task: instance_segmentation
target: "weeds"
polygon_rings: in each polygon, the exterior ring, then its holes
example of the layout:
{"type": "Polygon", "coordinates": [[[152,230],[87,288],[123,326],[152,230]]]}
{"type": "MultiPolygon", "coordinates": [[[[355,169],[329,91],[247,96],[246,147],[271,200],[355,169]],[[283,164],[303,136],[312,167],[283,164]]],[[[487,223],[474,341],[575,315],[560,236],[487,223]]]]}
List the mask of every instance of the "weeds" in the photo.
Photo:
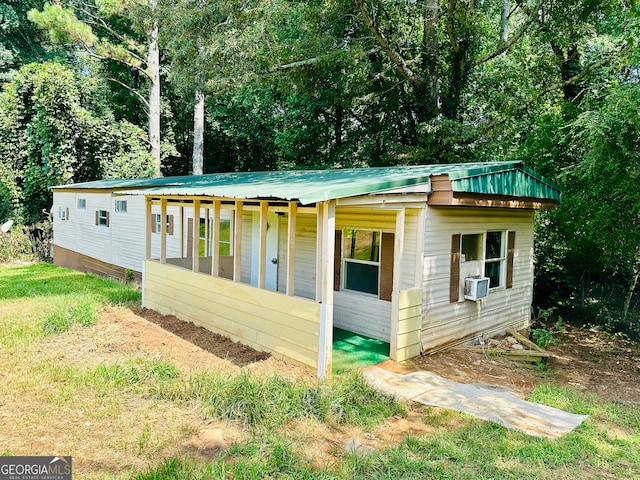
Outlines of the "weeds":
{"type": "Polygon", "coordinates": [[[558,344],[560,340],[556,336],[557,333],[563,333],[567,331],[564,327],[562,318],[560,316],[553,326],[549,328],[545,327],[550,323],[550,319],[553,315],[556,308],[552,307],[547,309],[540,309],[536,317],[533,321],[534,325],[545,325],[537,328],[530,328],[530,332],[535,343],[539,346],[543,348],[553,345],[558,344]]]}
{"type": "Polygon", "coordinates": [[[172,389],[170,385],[158,385],[169,390],[152,392],[155,397],[186,401],[198,401],[202,403],[205,412],[211,417],[238,423],[251,429],[262,428],[272,429],[280,427],[293,420],[313,417],[319,421],[366,426],[377,425],[389,416],[406,414],[404,406],[390,397],[378,392],[368,385],[362,376],[356,373],[336,378],[331,383],[310,385],[300,381],[290,381],[278,376],[261,378],[246,372],[233,376],[205,373],[191,376],[184,388],[172,389]]]}
{"type": "Polygon", "coordinates": [[[46,314],[42,321],[42,332],[46,335],[67,331],[72,325],[77,324],[81,325],[85,327],[95,324],[98,320],[95,303],[88,300],[73,299],[70,304],[58,305],[46,314]]]}

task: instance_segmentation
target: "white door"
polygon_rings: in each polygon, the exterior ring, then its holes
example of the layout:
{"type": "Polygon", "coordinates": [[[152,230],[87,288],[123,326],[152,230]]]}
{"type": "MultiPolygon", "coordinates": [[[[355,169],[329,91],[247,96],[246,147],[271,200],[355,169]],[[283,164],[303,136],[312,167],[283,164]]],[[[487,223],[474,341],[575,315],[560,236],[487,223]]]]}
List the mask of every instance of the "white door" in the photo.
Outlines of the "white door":
{"type": "MultiPolygon", "coordinates": [[[[270,212],[267,215],[267,232],[265,282],[265,288],[276,292],[278,284],[278,252],[279,230],[279,218],[276,213],[270,212]]],[[[258,269],[260,236],[260,212],[253,212],[252,217],[252,244],[251,267],[251,285],[258,286],[258,269]]]]}

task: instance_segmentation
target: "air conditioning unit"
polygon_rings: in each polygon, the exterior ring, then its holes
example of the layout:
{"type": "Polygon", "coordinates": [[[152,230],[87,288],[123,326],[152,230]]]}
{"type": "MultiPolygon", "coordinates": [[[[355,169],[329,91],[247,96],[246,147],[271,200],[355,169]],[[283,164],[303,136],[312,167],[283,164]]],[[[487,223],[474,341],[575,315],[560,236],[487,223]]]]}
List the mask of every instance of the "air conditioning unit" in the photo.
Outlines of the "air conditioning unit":
{"type": "Polygon", "coordinates": [[[487,277],[465,277],[464,292],[464,298],[468,300],[477,301],[484,298],[488,298],[489,291],[490,279],[487,277]]]}

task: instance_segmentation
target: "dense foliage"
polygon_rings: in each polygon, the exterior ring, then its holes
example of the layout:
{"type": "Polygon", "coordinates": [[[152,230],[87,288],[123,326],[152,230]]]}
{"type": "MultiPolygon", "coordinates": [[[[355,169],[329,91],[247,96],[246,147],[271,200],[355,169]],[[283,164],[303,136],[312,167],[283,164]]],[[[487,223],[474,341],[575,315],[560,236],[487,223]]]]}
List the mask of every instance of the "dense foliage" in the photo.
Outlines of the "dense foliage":
{"type": "Polygon", "coordinates": [[[629,331],[640,330],[640,307],[637,293],[640,262],[639,102],[640,28],[637,0],[271,0],[236,2],[229,0],[61,0],[57,2],[2,0],[0,6],[0,171],[0,221],[10,217],[37,222],[50,205],[49,185],[98,178],[158,174],[185,174],[196,168],[194,143],[204,142],[203,172],[338,167],[519,159],[564,187],[560,209],[538,216],[536,302],[541,306],[559,306],[592,321],[629,331]],[[205,98],[203,140],[193,129],[203,114],[193,107],[205,98]],[[159,44],[159,67],[151,54],[159,44]]]}

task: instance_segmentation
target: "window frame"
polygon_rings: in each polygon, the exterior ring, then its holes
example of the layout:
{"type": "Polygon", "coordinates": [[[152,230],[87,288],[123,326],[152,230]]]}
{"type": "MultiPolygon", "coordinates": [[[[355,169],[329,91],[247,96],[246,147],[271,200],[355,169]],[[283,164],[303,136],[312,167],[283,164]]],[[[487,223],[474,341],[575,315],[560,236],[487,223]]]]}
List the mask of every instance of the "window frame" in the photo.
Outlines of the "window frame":
{"type": "Polygon", "coordinates": [[[67,221],[68,219],[68,208],[59,207],[58,210],[58,216],[59,220],[63,221],[67,221]]]}
{"type": "Polygon", "coordinates": [[[507,246],[508,238],[508,230],[487,230],[479,233],[478,232],[462,234],[460,236],[460,263],[477,262],[481,263],[481,268],[482,276],[488,278],[492,278],[487,272],[487,266],[494,264],[498,264],[498,284],[490,284],[490,290],[507,287],[507,264],[508,250],[507,246]],[[476,237],[480,236],[481,246],[481,258],[466,259],[465,250],[463,247],[465,243],[465,237],[471,241],[471,237],[476,237]],[[488,244],[491,234],[500,233],[500,252],[498,257],[487,258],[488,252],[488,244]]]}
{"type": "Polygon", "coordinates": [[[378,230],[362,228],[358,229],[354,228],[346,228],[342,230],[341,249],[340,255],[341,261],[340,290],[343,291],[378,298],[380,298],[380,292],[381,288],[380,283],[381,261],[382,231],[378,230]],[[345,240],[348,231],[355,232],[370,232],[377,236],[377,261],[357,259],[345,257],[344,252],[346,243],[345,240]],[[377,269],[376,293],[362,290],[356,290],[347,287],[348,279],[348,264],[357,264],[375,266],[377,269]]]}
{"type": "Polygon", "coordinates": [[[127,200],[115,200],[115,212],[118,213],[127,213],[127,200]]]}
{"type": "Polygon", "coordinates": [[[86,210],[86,198],[78,198],[77,201],[77,209],[80,210],[86,210]]]}
{"type": "Polygon", "coordinates": [[[109,211],[107,210],[98,209],[97,212],[97,225],[100,226],[105,227],[109,227],[109,211]]]}

